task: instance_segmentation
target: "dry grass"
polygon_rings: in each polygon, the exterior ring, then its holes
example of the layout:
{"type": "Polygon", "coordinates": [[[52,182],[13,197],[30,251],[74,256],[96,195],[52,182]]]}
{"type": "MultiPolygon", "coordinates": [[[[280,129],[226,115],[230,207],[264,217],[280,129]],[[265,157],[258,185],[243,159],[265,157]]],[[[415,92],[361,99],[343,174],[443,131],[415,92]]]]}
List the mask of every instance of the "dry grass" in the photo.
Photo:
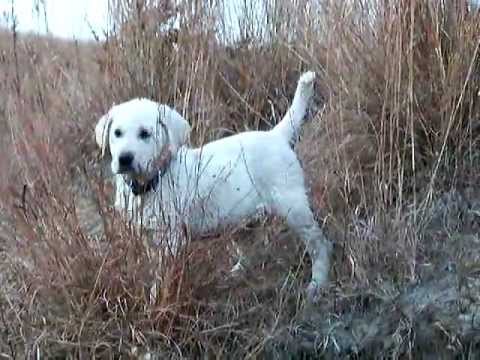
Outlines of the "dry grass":
{"type": "Polygon", "coordinates": [[[381,357],[422,356],[432,352],[444,357],[476,358],[479,352],[478,320],[462,321],[480,310],[478,278],[480,267],[478,168],[479,164],[480,14],[462,1],[311,1],[281,2],[283,7],[269,10],[267,26],[259,33],[258,19],[245,18],[243,38],[227,45],[219,39],[231,38],[217,4],[192,8],[187,1],[175,7],[148,2],[112,1],[115,29],[103,43],[74,43],[30,35],[20,35],[11,29],[0,34],[1,53],[0,148],[5,155],[0,158],[0,244],[2,289],[0,293],[0,357],[137,357],[147,352],[162,358],[200,357],[276,358],[324,356],[381,357]],[[281,222],[273,219],[192,242],[178,259],[160,253],[148,245],[151,235],[126,224],[111,210],[111,187],[94,143],[93,125],[112,103],[143,95],[175,106],[193,124],[195,144],[248,129],[269,128],[286,110],[300,71],[313,68],[320,76],[312,117],[297,148],[310,184],[312,204],[336,246],[331,285],[317,305],[305,304],[302,290],[310,267],[300,248],[281,222]],[[250,262],[246,274],[233,278],[226,275],[233,262],[232,240],[244,244],[250,262]],[[167,24],[175,13],[181,14],[179,31],[159,33],[158,23],[167,24]],[[153,298],[152,283],[158,285],[153,298]],[[430,295],[436,303],[423,300],[430,295]]]}

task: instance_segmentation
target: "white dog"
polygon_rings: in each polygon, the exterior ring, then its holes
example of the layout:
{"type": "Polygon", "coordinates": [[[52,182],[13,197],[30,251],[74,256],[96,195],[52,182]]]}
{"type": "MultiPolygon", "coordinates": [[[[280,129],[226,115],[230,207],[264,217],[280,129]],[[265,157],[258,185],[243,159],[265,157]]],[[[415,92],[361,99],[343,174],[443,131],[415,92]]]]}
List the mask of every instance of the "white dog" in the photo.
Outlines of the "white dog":
{"type": "Polygon", "coordinates": [[[331,245],[314,219],[307,197],[302,168],[290,144],[296,139],[313,92],[314,72],[307,72],[300,77],[293,101],[282,121],[269,131],[249,131],[215,141],[196,149],[186,147],[190,130],[188,123],[181,115],[167,106],[143,99],[136,99],[113,107],[98,123],[95,130],[97,142],[104,152],[108,145],[112,157],[111,168],[116,177],[116,206],[127,211],[134,218],[139,211],[144,225],[154,228],[167,226],[174,244],[184,225],[194,233],[205,233],[223,226],[239,224],[243,220],[256,216],[260,210],[268,214],[281,216],[303,241],[312,260],[312,278],[308,288],[309,297],[314,297],[319,287],[327,283],[331,245]]]}

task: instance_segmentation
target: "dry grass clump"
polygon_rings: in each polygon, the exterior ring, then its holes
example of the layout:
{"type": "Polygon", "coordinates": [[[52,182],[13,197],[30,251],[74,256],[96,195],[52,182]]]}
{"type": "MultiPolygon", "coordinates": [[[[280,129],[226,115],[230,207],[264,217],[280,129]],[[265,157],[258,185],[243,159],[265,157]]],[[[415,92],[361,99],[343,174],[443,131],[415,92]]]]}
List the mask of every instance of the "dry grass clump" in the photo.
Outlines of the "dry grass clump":
{"type": "Polygon", "coordinates": [[[350,4],[325,1],[322,9],[330,15],[318,27],[322,40],[315,44],[310,52],[313,63],[318,52],[327,52],[326,62],[320,63],[330,95],[321,117],[322,127],[312,126],[306,131],[308,138],[302,146],[302,154],[312,162],[306,169],[313,176],[318,175],[313,184],[314,198],[337,232],[348,234],[345,244],[347,253],[353,252],[356,267],[362,274],[370,273],[372,259],[377,266],[385,260],[393,266],[393,273],[401,278],[411,279],[416,277],[416,258],[421,255],[421,245],[430,216],[431,204],[437,193],[471,184],[478,177],[471,172],[478,164],[477,148],[480,133],[476,124],[479,112],[479,40],[478,11],[452,2],[354,2],[350,4]],[[352,243],[352,239],[359,239],[358,232],[368,231],[371,249],[366,249],[364,241],[352,243]],[[312,151],[311,144],[315,144],[317,151],[312,151]]]}
{"type": "Polygon", "coordinates": [[[86,194],[81,195],[70,176],[62,148],[46,143],[31,144],[32,134],[24,131],[18,156],[32,164],[22,175],[27,182],[23,188],[13,184],[2,192],[2,205],[6,212],[7,227],[13,226],[14,235],[5,240],[9,256],[2,265],[13,278],[14,287],[2,292],[2,304],[8,317],[4,322],[13,324],[6,336],[5,345],[10,344],[10,356],[32,356],[37,352],[43,356],[110,356],[114,354],[133,355],[137,352],[155,352],[179,357],[195,355],[199,352],[214,354],[224,352],[241,356],[253,351],[263,352],[263,348],[254,349],[262,339],[253,336],[262,325],[270,323],[272,315],[285,311],[284,299],[300,296],[292,289],[299,287],[294,276],[283,285],[287,290],[279,296],[272,296],[277,290],[279,274],[289,274],[288,264],[268,264],[267,249],[263,251],[263,259],[252,265],[272,274],[268,279],[236,280],[225,276],[231,265],[225,245],[233,238],[241,236],[237,230],[188,248],[176,259],[166,252],[151,246],[149,235],[124,221],[108,207],[110,199],[102,180],[90,173],[88,186],[95,202],[85,209],[79,205],[86,194]],[[102,236],[97,236],[86,231],[84,223],[93,216],[100,224],[102,236]],[[252,327],[252,332],[242,333],[242,326],[252,327]],[[216,260],[221,255],[225,256],[221,261],[216,260]],[[267,304],[273,307],[266,311],[267,304]]]}
{"type": "Polygon", "coordinates": [[[479,12],[462,1],[330,1],[264,2],[265,14],[257,19],[245,8],[241,35],[233,42],[221,10],[224,2],[191,6],[191,2],[120,1],[112,1],[114,29],[102,43],[74,43],[8,31],[0,33],[0,85],[4,95],[0,100],[0,149],[9,156],[0,157],[0,249],[1,261],[0,322],[5,330],[0,334],[0,354],[11,357],[138,357],[145,353],[163,358],[206,357],[264,357],[275,358],[321,356],[423,356],[427,348],[438,354],[476,356],[480,340],[474,331],[479,327],[473,315],[480,309],[477,277],[480,266],[477,225],[480,197],[473,187],[478,181],[480,34],[479,12]],[[310,118],[297,149],[307,175],[313,205],[336,247],[331,286],[317,305],[306,305],[302,290],[310,267],[292,235],[277,219],[250,224],[204,238],[187,238],[181,257],[174,258],[151,245],[152,234],[129,224],[111,209],[112,191],[105,165],[98,157],[93,138],[93,123],[112,105],[133,97],[146,96],[174,106],[194,125],[194,144],[248,129],[266,129],[279,120],[289,103],[300,71],[309,68],[320,75],[310,118]],[[233,263],[232,241],[244,246],[249,263],[245,274],[234,278],[227,273],[233,263]]]}
{"type": "Polygon", "coordinates": [[[332,95],[328,102],[324,125],[332,140],[341,147],[324,147],[338,154],[326,153],[325,158],[336,158],[330,162],[343,163],[343,176],[353,163],[372,167],[377,182],[373,188],[380,191],[367,198],[389,205],[399,202],[398,195],[407,191],[412,194],[415,185],[419,188],[433,176],[441,182],[442,173],[450,178],[449,170],[460,166],[462,170],[473,164],[461,162],[468,153],[470,160],[479,134],[475,122],[479,104],[478,52],[479,48],[478,12],[460,6],[456,7],[450,2],[401,2],[385,2],[375,8],[343,5],[333,2],[326,2],[326,11],[341,14],[328,19],[332,21],[340,20],[332,32],[333,24],[327,23],[324,28],[326,45],[317,48],[329,53],[325,67],[325,77],[332,95]],[[371,149],[377,149],[377,160],[372,162],[371,149]],[[370,140],[365,142],[364,135],[371,135],[370,140]]]}

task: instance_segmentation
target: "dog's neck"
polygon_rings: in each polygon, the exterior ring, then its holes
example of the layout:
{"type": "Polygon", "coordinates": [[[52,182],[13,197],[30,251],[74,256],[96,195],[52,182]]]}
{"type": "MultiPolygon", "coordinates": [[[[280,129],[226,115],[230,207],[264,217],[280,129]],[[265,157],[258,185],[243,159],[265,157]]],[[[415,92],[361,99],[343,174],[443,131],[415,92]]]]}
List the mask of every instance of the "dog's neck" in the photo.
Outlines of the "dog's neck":
{"type": "Polygon", "coordinates": [[[168,170],[173,158],[173,153],[171,147],[167,145],[162,150],[160,154],[153,162],[151,168],[152,168],[151,175],[147,177],[145,181],[142,181],[137,178],[124,178],[125,181],[130,188],[134,196],[139,196],[144,195],[156,189],[159,183],[161,177],[163,177],[168,170]]]}

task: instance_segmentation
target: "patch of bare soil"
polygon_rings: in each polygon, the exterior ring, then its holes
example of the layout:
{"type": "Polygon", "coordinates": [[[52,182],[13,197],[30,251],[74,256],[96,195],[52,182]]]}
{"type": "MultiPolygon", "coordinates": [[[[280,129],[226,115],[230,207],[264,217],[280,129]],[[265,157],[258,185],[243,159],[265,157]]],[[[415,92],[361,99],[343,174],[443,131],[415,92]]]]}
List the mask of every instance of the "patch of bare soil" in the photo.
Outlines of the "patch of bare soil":
{"type": "MultiPolygon", "coordinates": [[[[419,263],[419,278],[405,287],[384,282],[367,288],[353,284],[332,284],[318,304],[308,304],[293,316],[289,323],[279,327],[269,338],[264,350],[269,358],[285,359],[298,358],[377,358],[409,356],[428,359],[447,359],[456,357],[474,359],[480,357],[480,240],[477,232],[479,205],[456,191],[441,196],[428,212],[430,216],[426,221],[426,233],[430,234],[424,241],[424,246],[438,258],[451,259],[453,250],[458,261],[451,260],[435,263],[419,263]]],[[[212,289],[206,290],[205,296],[210,299],[218,295],[217,301],[228,301],[225,294],[234,294],[240,298],[254,289],[259,298],[276,297],[284,275],[302,258],[302,250],[292,235],[281,224],[269,222],[254,225],[229,235],[241,248],[246,260],[246,268],[241,276],[224,282],[213,296],[212,289]]],[[[86,230],[94,236],[101,236],[102,223],[92,200],[85,197],[78,200],[79,213],[86,230]]],[[[210,256],[225,275],[234,261],[231,251],[210,256]]],[[[226,240],[211,238],[192,244],[196,251],[219,251],[218,241],[226,240]]],[[[301,266],[297,273],[302,271],[308,276],[306,267],[301,266]]]]}

